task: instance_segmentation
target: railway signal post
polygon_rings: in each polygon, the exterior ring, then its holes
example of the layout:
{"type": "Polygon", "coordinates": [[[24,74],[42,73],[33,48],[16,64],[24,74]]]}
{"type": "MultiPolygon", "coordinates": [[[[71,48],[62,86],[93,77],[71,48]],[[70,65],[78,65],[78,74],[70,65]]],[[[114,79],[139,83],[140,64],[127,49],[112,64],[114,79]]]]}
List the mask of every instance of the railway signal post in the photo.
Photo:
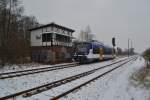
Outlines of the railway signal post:
{"type": "Polygon", "coordinates": [[[115,41],[115,37],[112,38],[113,51],[114,55],[115,55],[116,51],[115,53],[115,48],[116,44],[115,41]]]}

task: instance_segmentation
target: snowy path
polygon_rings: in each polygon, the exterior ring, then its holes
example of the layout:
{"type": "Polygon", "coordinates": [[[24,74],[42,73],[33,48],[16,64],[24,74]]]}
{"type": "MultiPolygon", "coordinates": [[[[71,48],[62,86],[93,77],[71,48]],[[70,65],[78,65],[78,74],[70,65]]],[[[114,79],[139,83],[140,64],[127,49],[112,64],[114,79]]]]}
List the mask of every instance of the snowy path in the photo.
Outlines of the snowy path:
{"type": "MultiPolygon", "coordinates": [[[[40,85],[55,81],[66,77],[78,74],[83,72],[88,71],[92,69],[94,69],[101,66],[111,63],[115,61],[119,61],[117,60],[111,60],[113,61],[109,61],[98,63],[87,65],[83,65],[76,67],[68,68],[54,71],[41,73],[30,75],[18,77],[12,78],[10,79],[0,80],[0,97],[10,94],[21,91],[29,89],[40,85]]],[[[122,58],[120,59],[124,59],[126,58],[122,58]]]]}
{"type": "Polygon", "coordinates": [[[88,85],[75,92],[70,94],[63,98],[60,99],[65,100],[100,100],[149,100],[150,95],[150,91],[146,91],[139,88],[135,88],[135,87],[131,85],[130,81],[130,77],[135,71],[139,69],[145,65],[145,63],[143,59],[141,60],[137,59],[135,62],[127,64],[123,67],[116,70],[111,73],[110,73],[104,77],[103,77],[88,85]]]}

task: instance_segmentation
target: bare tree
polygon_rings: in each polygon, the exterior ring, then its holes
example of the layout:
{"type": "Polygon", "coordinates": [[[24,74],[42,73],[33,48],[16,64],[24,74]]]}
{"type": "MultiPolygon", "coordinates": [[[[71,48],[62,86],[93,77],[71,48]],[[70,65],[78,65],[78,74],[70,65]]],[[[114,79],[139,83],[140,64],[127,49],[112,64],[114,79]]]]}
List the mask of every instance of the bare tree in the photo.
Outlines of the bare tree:
{"type": "Polygon", "coordinates": [[[150,67],[150,48],[149,48],[145,50],[143,54],[144,57],[147,63],[147,67],[150,67]]]}
{"type": "Polygon", "coordinates": [[[26,56],[29,55],[30,51],[30,44],[29,39],[30,41],[29,29],[38,25],[39,25],[35,17],[33,16],[24,16],[23,14],[24,8],[21,6],[20,5],[21,2],[17,0],[1,0],[0,3],[0,23],[1,21],[0,28],[0,61],[3,66],[6,63],[14,63],[19,62],[19,63],[25,60],[26,56]]]}

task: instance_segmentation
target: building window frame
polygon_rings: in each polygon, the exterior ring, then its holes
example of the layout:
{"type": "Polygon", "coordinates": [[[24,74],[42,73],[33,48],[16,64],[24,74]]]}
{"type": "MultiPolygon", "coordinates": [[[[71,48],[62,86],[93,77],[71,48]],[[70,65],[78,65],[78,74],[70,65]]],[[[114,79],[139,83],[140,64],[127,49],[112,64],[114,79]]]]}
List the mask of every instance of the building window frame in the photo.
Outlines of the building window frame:
{"type": "Polygon", "coordinates": [[[43,33],[42,36],[42,42],[51,42],[52,40],[53,34],[51,33],[43,33]]]}

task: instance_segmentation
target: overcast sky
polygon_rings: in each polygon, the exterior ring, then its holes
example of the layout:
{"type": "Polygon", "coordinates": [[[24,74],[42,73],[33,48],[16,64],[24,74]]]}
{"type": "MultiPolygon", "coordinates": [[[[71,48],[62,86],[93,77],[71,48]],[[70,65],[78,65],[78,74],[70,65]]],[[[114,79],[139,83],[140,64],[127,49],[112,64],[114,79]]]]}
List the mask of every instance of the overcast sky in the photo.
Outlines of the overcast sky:
{"type": "Polygon", "coordinates": [[[96,35],[97,40],[103,41],[106,43],[111,45],[111,38],[116,36],[117,46],[124,48],[127,48],[127,44],[128,38],[133,41],[133,45],[137,52],[141,52],[147,48],[150,47],[150,0],[23,0],[23,4],[25,8],[25,14],[30,15],[34,15],[40,23],[45,24],[52,22],[71,28],[76,30],[75,35],[76,37],[80,30],[85,29],[86,26],[89,25],[93,33],[97,34],[96,35]]]}

